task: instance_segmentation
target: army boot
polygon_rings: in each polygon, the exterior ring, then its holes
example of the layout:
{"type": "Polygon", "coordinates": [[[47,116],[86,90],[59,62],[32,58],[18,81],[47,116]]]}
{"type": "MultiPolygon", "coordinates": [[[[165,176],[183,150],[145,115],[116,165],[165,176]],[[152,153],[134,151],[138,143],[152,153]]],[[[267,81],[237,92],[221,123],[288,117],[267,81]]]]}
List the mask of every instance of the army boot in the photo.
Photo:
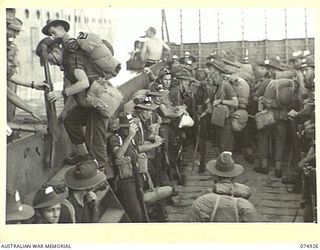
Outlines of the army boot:
{"type": "Polygon", "coordinates": [[[260,165],[259,167],[255,167],[254,170],[255,172],[263,174],[268,174],[268,159],[260,159],[260,165]]]}

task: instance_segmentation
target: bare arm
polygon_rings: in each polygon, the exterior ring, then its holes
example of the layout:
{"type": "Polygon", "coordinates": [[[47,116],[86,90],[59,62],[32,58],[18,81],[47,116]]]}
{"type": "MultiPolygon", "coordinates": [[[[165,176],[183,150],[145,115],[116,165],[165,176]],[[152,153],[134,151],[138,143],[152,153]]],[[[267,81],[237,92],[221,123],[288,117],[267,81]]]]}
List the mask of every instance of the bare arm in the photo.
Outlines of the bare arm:
{"type": "MultiPolygon", "coordinates": [[[[66,96],[69,96],[77,94],[86,89],[90,86],[88,78],[84,70],[76,68],[75,70],[74,68],[74,74],[77,81],[75,84],[72,84],[68,87],[64,89],[66,96]]],[[[63,97],[63,96],[62,92],[58,90],[59,91],[52,91],[48,93],[48,100],[51,102],[53,102],[63,97]]]]}
{"type": "Polygon", "coordinates": [[[162,140],[161,142],[156,142],[149,144],[145,144],[139,145],[139,151],[142,152],[148,152],[158,147],[162,144],[162,140]]]}
{"type": "Polygon", "coordinates": [[[138,126],[136,124],[132,123],[129,128],[129,134],[126,138],[121,146],[117,146],[113,148],[113,152],[116,158],[120,158],[124,155],[127,150],[129,145],[130,145],[131,140],[133,139],[135,135],[138,130],[138,126]]]}
{"type": "Polygon", "coordinates": [[[20,75],[15,73],[10,79],[13,82],[18,85],[24,86],[27,87],[31,87],[37,89],[43,89],[45,87],[49,87],[48,84],[47,84],[43,82],[39,82],[29,81],[25,79],[25,78],[20,75]]]}
{"type": "Polygon", "coordinates": [[[239,104],[238,99],[237,97],[233,97],[232,100],[223,100],[223,104],[229,106],[233,107],[237,107],[239,104]]]}
{"type": "Polygon", "coordinates": [[[38,114],[26,103],[13,91],[9,88],[7,88],[7,97],[10,102],[19,108],[30,114],[37,119],[41,121],[41,120],[38,114]]]}
{"type": "Polygon", "coordinates": [[[74,95],[86,89],[90,86],[88,78],[84,70],[75,68],[77,69],[74,69],[74,74],[77,80],[78,80],[75,84],[71,84],[69,87],[65,88],[65,91],[67,96],[74,95]]]}

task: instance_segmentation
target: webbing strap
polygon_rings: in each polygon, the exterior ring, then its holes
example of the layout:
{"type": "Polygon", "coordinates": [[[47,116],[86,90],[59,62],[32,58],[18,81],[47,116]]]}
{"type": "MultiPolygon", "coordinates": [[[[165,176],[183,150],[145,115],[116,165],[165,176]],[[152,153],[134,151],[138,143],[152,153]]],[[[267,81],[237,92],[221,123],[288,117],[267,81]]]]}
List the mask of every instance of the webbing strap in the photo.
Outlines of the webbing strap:
{"type": "Polygon", "coordinates": [[[213,222],[214,217],[218,208],[219,203],[220,199],[220,195],[217,195],[217,197],[216,201],[215,206],[212,213],[210,218],[210,222],[213,222]]]}

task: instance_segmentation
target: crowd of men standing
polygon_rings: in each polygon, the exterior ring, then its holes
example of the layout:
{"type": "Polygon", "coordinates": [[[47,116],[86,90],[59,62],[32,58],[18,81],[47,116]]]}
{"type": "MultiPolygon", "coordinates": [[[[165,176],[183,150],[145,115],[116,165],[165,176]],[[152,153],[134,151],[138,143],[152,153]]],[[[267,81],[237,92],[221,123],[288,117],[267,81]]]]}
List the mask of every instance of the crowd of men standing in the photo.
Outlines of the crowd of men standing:
{"type": "MultiPolygon", "coordinates": [[[[315,168],[314,117],[314,65],[313,56],[303,52],[293,55],[289,65],[286,69],[277,57],[261,62],[249,63],[246,58],[241,62],[228,60],[227,54],[217,50],[208,56],[204,68],[198,68],[196,57],[187,52],[181,57],[174,55],[166,62],[166,66],[158,72],[154,73],[146,66],[142,72],[149,77],[149,88],[137,91],[129,102],[125,103],[117,116],[106,116],[101,110],[99,104],[87,102],[87,90],[96,82],[102,85],[109,85],[107,80],[117,74],[105,75],[68,34],[70,27],[69,23],[63,20],[49,20],[41,31],[48,37],[40,41],[36,54],[41,55],[40,49],[45,45],[48,54],[46,58],[50,63],[61,67],[65,79],[63,91],[52,91],[47,94],[48,101],[53,102],[64,97],[67,103],[59,118],[63,122],[70,139],[76,150],[74,157],[66,159],[65,163],[73,165],[66,173],[64,180],[69,192],[65,197],[51,186],[39,189],[34,198],[32,208],[22,204],[17,193],[7,191],[7,223],[32,219],[33,223],[68,223],[99,222],[97,198],[93,188],[107,182],[116,194],[122,206],[132,222],[167,221],[166,204],[175,202],[172,198],[180,194],[175,190],[177,172],[174,167],[179,140],[195,146],[198,140],[200,155],[198,174],[207,170],[220,178],[213,190],[214,195],[201,197],[195,203],[188,219],[192,221],[258,221],[254,207],[248,200],[251,192],[245,187],[235,183],[233,179],[246,169],[233,163],[232,152],[241,151],[246,161],[251,164],[258,160],[260,165],[253,170],[260,174],[269,174],[274,161],[275,176],[288,181],[288,176],[300,172],[303,167],[315,168]],[[283,171],[291,139],[303,131],[305,155],[297,167],[284,175],[283,171]],[[220,200],[220,204],[229,204],[232,208],[233,196],[237,197],[235,208],[230,210],[236,217],[226,217],[216,209],[220,196],[229,196],[231,200],[225,199],[220,200]],[[206,146],[210,142],[220,149],[221,154],[216,161],[205,162],[206,146]],[[205,217],[198,213],[204,204],[209,205],[204,200],[211,202],[205,217]],[[296,126],[291,130],[293,120],[299,124],[302,131],[297,131],[296,126]],[[231,192],[222,192],[227,182],[227,189],[234,188],[231,192]],[[70,98],[76,102],[69,106],[70,98]]],[[[150,38],[142,48],[142,57],[148,67],[160,61],[162,48],[170,49],[164,42],[155,38],[156,30],[151,26],[146,32],[146,36],[150,38]]],[[[29,86],[41,89],[47,87],[46,83],[31,82],[29,86]]],[[[8,72],[8,79],[12,79],[12,72],[8,72]]],[[[7,54],[13,50],[11,44],[7,54]]]]}

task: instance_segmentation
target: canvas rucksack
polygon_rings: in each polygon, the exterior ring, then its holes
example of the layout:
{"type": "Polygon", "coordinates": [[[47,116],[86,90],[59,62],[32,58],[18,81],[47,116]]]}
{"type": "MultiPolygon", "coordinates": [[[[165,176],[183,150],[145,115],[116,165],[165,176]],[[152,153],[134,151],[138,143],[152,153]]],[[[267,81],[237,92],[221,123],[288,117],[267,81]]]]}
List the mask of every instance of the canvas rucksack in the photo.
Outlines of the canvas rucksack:
{"type": "Polygon", "coordinates": [[[287,107],[292,106],[294,102],[296,99],[296,94],[297,88],[295,83],[293,80],[289,79],[281,78],[283,79],[273,80],[276,81],[276,98],[278,103],[283,107],[287,107]]]}
{"type": "Polygon", "coordinates": [[[248,105],[248,101],[250,94],[250,87],[247,81],[240,77],[236,76],[232,76],[229,81],[233,87],[234,90],[237,96],[239,104],[239,107],[244,108],[248,105]]]}
{"type": "Polygon", "coordinates": [[[106,40],[102,40],[98,34],[92,33],[86,33],[80,32],[76,40],[80,48],[87,54],[90,59],[99,70],[107,79],[114,77],[118,74],[121,68],[120,62],[113,56],[114,52],[112,47],[110,43],[106,40]]]}

